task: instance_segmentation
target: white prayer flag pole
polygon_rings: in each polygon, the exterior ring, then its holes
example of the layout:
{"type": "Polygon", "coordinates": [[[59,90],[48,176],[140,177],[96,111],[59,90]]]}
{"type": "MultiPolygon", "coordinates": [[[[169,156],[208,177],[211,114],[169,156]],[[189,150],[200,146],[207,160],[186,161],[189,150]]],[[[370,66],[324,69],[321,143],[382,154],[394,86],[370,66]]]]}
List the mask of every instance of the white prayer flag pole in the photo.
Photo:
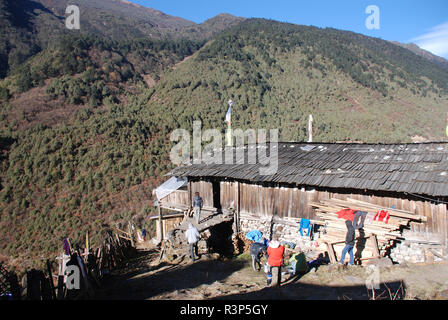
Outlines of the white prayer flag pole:
{"type": "Polygon", "coordinates": [[[228,110],[226,114],[225,121],[226,121],[228,125],[227,132],[227,146],[231,147],[233,143],[232,142],[231,116],[231,109],[234,104],[235,103],[231,100],[228,101],[229,106],[228,110]]]}
{"type": "Polygon", "coordinates": [[[311,114],[309,117],[309,124],[308,128],[309,134],[308,142],[313,142],[313,117],[311,114]]]}

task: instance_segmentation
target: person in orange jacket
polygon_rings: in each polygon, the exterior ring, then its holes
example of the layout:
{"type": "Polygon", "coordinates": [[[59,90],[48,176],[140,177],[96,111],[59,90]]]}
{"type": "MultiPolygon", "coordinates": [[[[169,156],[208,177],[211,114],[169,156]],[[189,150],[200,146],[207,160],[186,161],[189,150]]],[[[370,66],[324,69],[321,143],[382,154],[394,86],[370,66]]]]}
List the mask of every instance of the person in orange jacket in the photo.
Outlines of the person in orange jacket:
{"type": "MultiPolygon", "coordinates": [[[[268,264],[270,267],[270,272],[271,274],[274,267],[278,273],[276,271],[275,274],[276,279],[273,279],[275,284],[279,285],[281,282],[281,265],[282,267],[284,257],[285,247],[281,245],[278,239],[278,237],[274,236],[270,242],[267,250],[268,258],[268,264]]],[[[268,284],[270,284],[269,280],[268,279],[268,284]]],[[[268,277],[269,279],[269,275],[268,273],[268,277]]]]}

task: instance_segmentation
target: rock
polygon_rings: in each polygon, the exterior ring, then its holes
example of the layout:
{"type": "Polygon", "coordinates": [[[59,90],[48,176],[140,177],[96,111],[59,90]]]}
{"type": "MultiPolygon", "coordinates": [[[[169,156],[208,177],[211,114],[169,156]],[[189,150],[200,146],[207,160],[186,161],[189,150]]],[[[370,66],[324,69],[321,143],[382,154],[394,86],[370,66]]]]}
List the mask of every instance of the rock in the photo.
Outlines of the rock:
{"type": "Polygon", "coordinates": [[[346,276],[345,275],[344,280],[352,284],[358,284],[363,283],[366,281],[358,277],[352,276],[346,276]]]}
{"type": "Polygon", "coordinates": [[[347,268],[346,266],[338,263],[333,263],[328,266],[328,272],[335,272],[343,270],[347,268]]]}
{"type": "Polygon", "coordinates": [[[394,253],[393,255],[391,254],[390,256],[393,260],[398,262],[402,260],[403,259],[402,255],[398,254],[399,253],[394,253]]]}
{"type": "Polygon", "coordinates": [[[206,259],[211,260],[218,260],[220,257],[219,253],[206,253],[208,254],[203,254],[204,257],[206,257],[206,259]]]}
{"type": "Polygon", "coordinates": [[[381,268],[394,266],[393,265],[393,263],[391,259],[386,257],[382,257],[384,258],[380,258],[369,260],[367,261],[365,265],[367,266],[371,265],[375,265],[381,268]]]}
{"type": "Polygon", "coordinates": [[[155,246],[159,246],[161,242],[159,239],[155,238],[154,238],[149,241],[155,246]]]}
{"type": "Polygon", "coordinates": [[[448,299],[448,290],[444,290],[440,292],[439,295],[444,298],[447,299],[448,299]]]}
{"type": "Polygon", "coordinates": [[[420,263],[424,262],[424,257],[421,255],[415,255],[411,256],[410,262],[413,263],[420,263]]]}

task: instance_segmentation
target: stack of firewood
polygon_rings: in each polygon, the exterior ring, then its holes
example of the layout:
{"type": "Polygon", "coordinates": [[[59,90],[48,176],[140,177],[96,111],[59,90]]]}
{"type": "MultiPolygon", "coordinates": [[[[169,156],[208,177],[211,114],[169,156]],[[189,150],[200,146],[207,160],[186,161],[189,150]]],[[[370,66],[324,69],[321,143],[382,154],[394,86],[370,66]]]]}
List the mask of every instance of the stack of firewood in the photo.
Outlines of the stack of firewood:
{"type": "MultiPolygon", "coordinates": [[[[377,247],[383,256],[392,245],[402,237],[401,231],[403,227],[409,226],[410,221],[426,221],[426,217],[407,211],[383,207],[369,203],[353,199],[342,200],[333,198],[311,203],[312,206],[316,208],[316,214],[321,220],[323,225],[320,240],[329,243],[343,243],[347,230],[344,219],[338,217],[337,212],[344,209],[351,209],[375,214],[382,209],[386,211],[391,215],[387,223],[380,221],[365,222],[363,230],[356,232],[357,239],[366,238],[375,236],[377,243],[377,247]]],[[[366,241],[366,252],[373,252],[375,245],[371,241],[366,241]]]]}
{"type": "Polygon", "coordinates": [[[252,243],[253,242],[246,238],[244,233],[241,232],[236,234],[232,237],[232,241],[234,249],[235,254],[249,253],[250,251],[250,247],[252,243]]]}

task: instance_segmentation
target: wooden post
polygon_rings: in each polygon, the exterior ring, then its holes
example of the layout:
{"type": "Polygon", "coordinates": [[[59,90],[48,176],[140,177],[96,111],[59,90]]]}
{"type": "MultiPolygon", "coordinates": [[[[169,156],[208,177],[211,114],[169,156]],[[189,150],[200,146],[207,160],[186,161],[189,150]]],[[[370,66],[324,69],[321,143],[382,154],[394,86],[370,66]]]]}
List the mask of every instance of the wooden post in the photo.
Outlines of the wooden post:
{"type": "Polygon", "coordinates": [[[163,241],[163,233],[162,216],[162,209],[160,205],[158,206],[159,220],[158,218],[159,233],[159,240],[162,241],[163,241]]]}
{"type": "Polygon", "coordinates": [[[325,243],[327,247],[330,260],[330,263],[336,263],[337,261],[333,246],[333,244],[326,242],[325,243]]]}
{"type": "Polygon", "coordinates": [[[59,263],[58,278],[57,295],[57,299],[59,300],[63,300],[65,296],[64,288],[65,278],[65,271],[66,261],[67,263],[69,259],[69,256],[68,256],[63,253],[62,252],[61,257],[57,257],[57,259],[59,263]]]}
{"type": "Polygon", "coordinates": [[[309,120],[308,131],[309,135],[308,142],[311,143],[313,142],[313,116],[311,115],[309,115],[309,120]]]}
{"type": "Polygon", "coordinates": [[[87,231],[86,236],[86,241],[85,250],[85,254],[89,254],[90,252],[90,246],[89,235],[87,231]]]}
{"type": "Polygon", "coordinates": [[[240,184],[237,180],[236,185],[237,189],[236,202],[236,211],[235,221],[236,231],[237,233],[240,232],[240,184]]]}
{"type": "Polygon", "coordinates": [[[371,237],[373,244],[374,250],[374,254],[378,257],[382,256],[380,254],[380,252],[378,246],[377,238],[376,235],[372,235],[371,237]]]}
{"type": "Polygon", "coordinates": [[[56,300],[56,294],[53,280],[53,276],[52,273],[50,260],[47,259],[46,263],[48,275],[49,275],[49,280],[51,292],[51,296],[52,300],[56,300]]]}
{"type": "Polygon", "coordinates": [[[188,203],[190,210],[192,207],[192,188],[191,181],[188,181],[188,203]]]}
{"type": "Polygon", "coordinates": [[[133,231],[131,226],[131,222],[129,222],[128,225],[128,232],[129,234],[132,247],[135,247],[133,233],[133,231]]]}

